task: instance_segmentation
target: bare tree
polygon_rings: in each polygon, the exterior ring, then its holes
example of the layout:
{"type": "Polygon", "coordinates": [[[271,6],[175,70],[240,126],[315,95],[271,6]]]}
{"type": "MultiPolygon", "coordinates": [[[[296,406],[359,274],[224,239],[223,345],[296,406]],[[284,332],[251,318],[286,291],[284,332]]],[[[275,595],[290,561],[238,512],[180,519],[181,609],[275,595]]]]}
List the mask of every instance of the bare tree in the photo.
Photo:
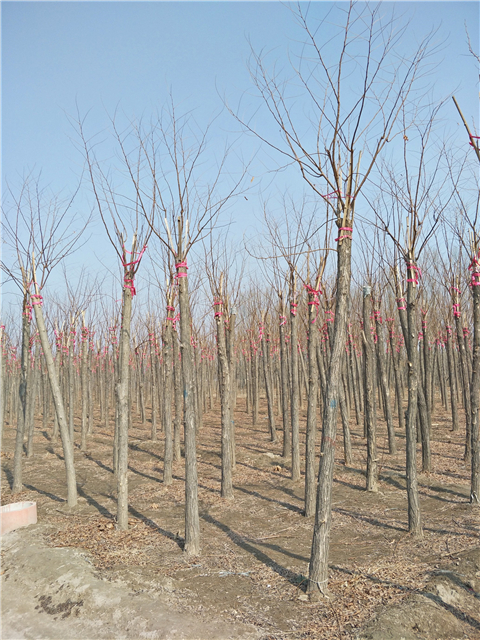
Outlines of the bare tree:
{"type": "MultiPolygon", "coordinates": [[[[20,392],[23,408],[23,416],[26,417],[26,395],[28,388],[26,381],[26,372],[23,367],[24,354],[28,353],[29,328],[32,306],[34,313],[47,369],[63,446],[67,480],[67,502],[70,507],[76,506],[77,492],[73,453],[73,444],[69,434],[63,399],[49,341],[42,308],[43,300],[41,293],[53,269],[77,247],[87,223],[81,222],[79,229],[74,228],[80,222],[77,216],[72,214],[71,209],[75,195],[65,201],[49,193],[47,189],[41,187],[40,179],[31,175],[26,178],[17,194],[9,187],[12,204],[5,219],[4,231],[7,242],[16,254],[16,261],[10,265],[1,264],[2,270],[9,274],[23,292],[23,328],[22,365],[23,377],[20,387],[20,392]],[[32,284],[36,293],[30,292],[32,284]]],[[[16,455],[21,456],[25,422],[23,419],[17,431],[16,455]]],[[[17,462],[17,476],[14,482],[15,490],[21,490],[21,463],[17,462]]]]}
{"type": "Polygon", "coordinates": [[[383,6],[358,5],[352,2],[345,8],[337,8],[343,22],[340,27],[331,14],[316,26],[299,4],[292,11],[305,36],[302,51],[297,64],[292,63],[295,80],[269,71],[265,57],[254,54],[253,82],[280,132],[279,140],[268,140],[257,133],[256,125],[241,118],[246,128],[297,166],[302,176],[316,194],[326,202],[338,228],[337,247],[337,277],[335,318],[325,397],[317,506],[309,573],[308,591],[312,596],[326,592],[328,577],[328,558],[337,411],[346,335],[346,322],[351,274],[351,250],[355,205],[383,148],[394,137],[396,120],[430,51],[432,35],[426,37],[415,50],[405,57],[398,56],[396,50],[408,25],[398,27],[395,20],[382,19],[383,6]],[[310,118],[310,127],[305,131],[305,112],[310,118]],[[298,101],[299,86],[305,100],[298,101]]]}

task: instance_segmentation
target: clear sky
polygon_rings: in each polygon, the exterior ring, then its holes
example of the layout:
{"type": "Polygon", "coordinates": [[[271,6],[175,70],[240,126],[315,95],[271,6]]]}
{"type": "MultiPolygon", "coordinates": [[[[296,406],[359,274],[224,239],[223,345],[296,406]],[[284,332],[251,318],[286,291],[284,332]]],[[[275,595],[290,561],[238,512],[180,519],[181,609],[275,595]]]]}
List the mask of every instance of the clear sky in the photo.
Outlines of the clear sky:
{"type": "MultiPolygon", "coordinates": [[[[2,53],[2,182],[4,200],[6,180],[18,189],[22,176],[33,169],[42,173],[42,181],[56,191],[67,195],[75,188],[82,170],[83,160],[77,148],[78,136],[71,120],[78,108],[81,115],[86,115],[89,134],[103,132],[116,108],[131,119],[142,117],[148,119],[167,102],[170,90],[183,111],[192,110],[201,126],[220,113],[214,127],[213,149],[219,151],[226,139],[237,140],[238,157],[252,158],[258,148],[258,141],[252,138],[238,139],[239,125],[223,110],[222,95],[235,105],[243,94],[244,105],[253,112],[259,103],[251,97],[254,91],[248,72],[249,49],[270,51],[270,56],[285,66],[289,49],[295,51],[301,36],[287,5],[274,2],[24,2],[1,3],[2,53]]],[[[468,51],[465,29],[466,24],[473,45],[478,51],[479,7],[478,2],[400,2],[384,4],[386,11],[394,10],[412,20],[402,44],[408,52],[431,28],[439,27],[437,39],[444,42],[440,65],[433,71],[436,96],[444,96],[454,91],[467,116],[476,119],[478,115],[478,70],[468,51]]],[[[95,271],[103,271],[102,263],[115,270],[115,259],[98,220],[90,231],[94,234],[88,246],[72,263],[72,279],[82,261],[95,271]]],[[[231,231],[240,243],[245,230],[258,228],[262,198],[253,191],[232,213],[235,223],[231,231]]],[[[285,173],[273,182],[266,170],[271,154],[261,153],[254,158],[249,172],[255,177],[264,197],[282,191],[291,179],[299,189],[299,181],[285,173]]],[[[459,135],[465,137],[452,106],[445,111],[445,126],[450,134],[458,127],[459,135]]],[[[86,185],[79,195],[77,207],[87,213],[91,202],[91,195],[86,185]]],[[[331,6],[328,2],[314,2],[309,9],[313,17],[324,16],[331,6]]],[[[267,116],[256,122],[268,136],[276,130],[267,116]]],[[[272,159],[271,169],[279,159],[272,159]]],[[[5,294],[12,290],[6,284],[5,294]]]]}

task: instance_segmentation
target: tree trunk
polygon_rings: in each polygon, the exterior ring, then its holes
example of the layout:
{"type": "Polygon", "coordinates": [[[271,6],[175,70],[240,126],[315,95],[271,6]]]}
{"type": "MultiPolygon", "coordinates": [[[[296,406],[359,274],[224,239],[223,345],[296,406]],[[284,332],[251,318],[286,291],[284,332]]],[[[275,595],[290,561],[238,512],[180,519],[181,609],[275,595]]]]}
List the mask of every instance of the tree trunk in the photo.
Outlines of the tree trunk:
{"type": "Polygon", "coordinates": [[[270,346],[270,337],[264,335],[262,327],[262,339],[261,339],[263,358],[263,364],[265,384],[267,400],[268,416],[269,421],[270,435],[272,443],[276,443],[277,439],[275,423],[274,407],[274,403],[271,372],[270,369],[271,361],[269,344],[270,346]]]}
{"type": "MultiPolygon", "coordinates": [[[[329,540],[330,540],[333,475],[334,467],[334,450],[336,438],[337,409],[339,398],[343,359],[345,351],[347,312],[351,275],[351,240],[348,238],[339,242],[337,257],[336,306],[330,359],[326,379],[326,388],[323,415],[323,425],[321,445],[320,464],[317,488],[317,501],[307,589],[310,594],[325,593],[328,580],[329,540]]],[[[349,226],[350,220],[345,222],[349,226]]]]}
{"type": "Polygon", "coordinates": [[[123,299],[122,318],[119,347],[118,379],[116,385],[118,428],[117,484],[117,529],[122,530],[128,530],[128,438],[129,416],[129,388],[130,368],[129,364],[131,315],[132,311],[132,293],[129,287],[125,287],[123,291],[123,299]]]}
{"type": "Polygon", "coordinates": [[[298,335],[296,311],[297,305],[293,296],[290,303],[291,341],[291,378],[292,382],[291,387],[291,421],[292,443],[292,465],[291,478],[296,483],[300,478],[300,453],[299,430],[299,404],[298,347],[298,335]]]}
{"type": "Polygon", "coordinates": [[[451,413],[452,417],[452,431],[458,431],[458,421],[457,398],[456,388],[455,367],[452,349],[452,330],[451,326],[446,326],[447,337],[447,341],[446,345],[447,351],[448,365],[450,388],[451,413]]]}
{"type": "Polygon", "coordinates": [[[305,516],[310,517],[314,515],[315,511],[316,480],[315,467],[315,446],[317,426],[318,377],[318,367],[316,358],[317,338],[318,331],[315,324],[318,305],[318,294],[309,291],[308,300],[309,317],[308,320],[308,364],[309,386],[307,413],[306,440],[305,471],[305,516]]]}
{"type": "Polygon", "coordinates": [[[470,389],[471,421],[471,433],[472,441],[471,448],[472,452],[471,465],[471,487],[470,502],[477,505],[480,504],[480,442],[479,438],[480,430],[479,426],[480,418],[479,414],[480,410],[480,255],[472,261],[472,278],[471,282],[472,286],[473,302],[473,346],[472,373],[470,389]]]}
{"type": "Polygon", "coordinates": [[[408,512],[408,524],[409,532],[415,536],[422,536],[422,527],[418,488],[416,456],[416,428],[418,401],[418,334],[416,304],[416,289],[414,285],[415,272],[411,265],[415,265],[411,259],[408,269],[410,274],[407,290],[407,304],[406,323],[403,309],[399,310],[408,358],[408,406],[406,414],[406,469],[408,512]]]}
{"type": "Polygon", "coordinates": [[[376,434],[375,380],[374,361],[374,346],[372,338],[370,323],[370,316],[372,308],[371,299],[371,286],[363,286],[363,330],[364,374],[364,401],[367,444],[366,491],[378,492],[378,475],[376,434]]]}
{"type": "Polygon", "coordinates": [[[73,448],[73,444],[70,439],[69,430],[69,426],[67,420],[62,396],[58,379],[56,375],[55,366],[50,345],[48,341],[47,331],[45,325],[41,303],[41,296],[36,294],[36,298],[33,304],[35,313],[36,322],[45,359],[52,393],[56,410],[63,449],[66,470],[67,490],[67,503],[70,508],[76,506],[77,500],[76,473],[75,475],[73,448]]]}
{"type": "Polygon", "coordinates": [[[390,390],[386,372],[386,346],[382,321],[379,312],[374,312],[377,337],[376,353],[377,351],[378,377],[382,391],[388,436],[389,450],[389,454],[394,455],[397,451],[390,399],[390,390]]]}
{"type": "Polygon", "coordinates": [[[215,319],[217,330],[218,373],[219,377],[221,406],[221,497],[228,499],[233,499],[232,470],[231,431],[231,395],[230,376],[226,346],[225,325],[223,318],[222,303],[217,303],[218,307],[215,312],[215,319]]]}
{"type": "Polygon", "coordinates": [[[20,493],[23,489],[22,475],[23,467],[23,444],[26,421],[28,369],[28,360],[30,336],[31,307],[28,303],[27,293],[25,291],[23,302],[22,325],[22,339],[19,388],[19,398],[20,402],[17,413],[17,425],[14,458],[12,494],[20,493]]]}
{"type": "Polygon", "coordinates": [[[194,556],[200,554],[200,534],[198,504],[198,486],[197,471],[195,409],[193,358],[192,352],[188,284],[188,279],[183,261],[179,260],[177,268],[177,275],[179,286],[180,323],[182,364],[185,413],[185,475],[186,479],[185,486],[185,540],[184,551],[189,555],[194,556]]]}
{"type": "Polygon", "coordinates": [[[291,442],[290,417],[288,409],[288,399],[289,395],[288,390],[288,370],[285,340],[285,330],[284,328],[286,320],[285,316],[280,315],[281,322],[279,327],[280,343],[280,361],[281,383],[282,409],[283,431],[283,448],[282,455],[285,459],[289,459],[291,456],[291,442]]]}
{"type": "Polygon", "coordinates": [[[163,391],[164,395],[163,406],[163,421],[165,436],[165,443],[164,466],[163,482],[167,486],[172,484],[174,450],[172,432],[172,410],[173,354],[173,340],[176,340],[176,335],[173,335],[171,318],[167,320],[164,330],[163,343],[164,378],[163,391]]]}

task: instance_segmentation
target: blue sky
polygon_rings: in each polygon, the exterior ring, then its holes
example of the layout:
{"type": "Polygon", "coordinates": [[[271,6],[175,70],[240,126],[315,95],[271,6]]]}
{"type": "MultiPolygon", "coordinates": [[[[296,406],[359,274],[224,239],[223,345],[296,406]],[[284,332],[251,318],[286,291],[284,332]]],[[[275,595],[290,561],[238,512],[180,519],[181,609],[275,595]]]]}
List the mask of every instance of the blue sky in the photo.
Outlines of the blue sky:
{"type": "MultiPolygon", "coordinates": [[[[253,114],[258,105],[248,71],[250,45],[257,51],[263,49],[282,66],[288,64],[287,51],[296,51],[301,34],[287,6],[277,2],[2,2],[2,182],[4,200],[6,180],[16,188],[29,170],[41,171],[43,183],[66,195],[75,188],[82,170],[82,157],[78,150],[78,136],[72,121],[78,107],[81,115],[87,115],[86,125],[90,134],[103,132],[116,108],[128,119],[149,118],[165,104],[171,91],[182,111],[192,110],[201,127],[218,115],[213,130],[212,150],[218,154],[227,139],[235,142],[236,157],[253,158],[249,171],[255,178],[248,201],[242,200],[230,213],[235,221],[230,233],[240,243],[245,232],[258,230],[263,198],[274,197],[287,187],[300,191],[303,187],[296,175],[287,172],[275,178],[267,171],[281,161],[270,153],[258,152],[258,140],[238,136],[239,126],[222,108],[223,94],[233,106],[242,97],[244,107],[253,114]]],[[[478,44],[479,6],[477,2],[399,2],[384,4],[386,12],[393,10],[412,20],[401,44],[407,52],[433,27],[439,27],[438,40],[444,42],[443,51],[436,60],[443,60],[434,71],[434,96],[441,97],[454,91],[468,118],[478,117],[478,71],[467,47],[465,29],[466,23],[474,48],[478,44]]],[[[98,220],[91,228],[92,238],[87,247],[71,260],[72,279],[83,261],[94,271],[115,270],[115,258],[98,220]]],[[[452,105],[444,111],[446,133],[459,132],[460,139],[465,136],[452,105]]],[[[82,215],[88,213],[92,194],[83,186],[76,205],[82,215]]],[[[332,5],[326,2],[313,2],[309,10],[313,18],[324,16],[332,5]]],[[[267,136],[275,134],[275,128],[265,114],[255,121],[267,136]]],[[[10,301],[10,285],[5,285],[4,295],[10,301]]],[[[108,145],[102,157],[109,158],[108,145]]],[[[8,260],[8,251],[4,250],[4,261],[8,260]]],[[[97,139],[109,138],[106,133],[97,139]]],[[[61,278],[54,281],[61,287],[61,278]]]]}

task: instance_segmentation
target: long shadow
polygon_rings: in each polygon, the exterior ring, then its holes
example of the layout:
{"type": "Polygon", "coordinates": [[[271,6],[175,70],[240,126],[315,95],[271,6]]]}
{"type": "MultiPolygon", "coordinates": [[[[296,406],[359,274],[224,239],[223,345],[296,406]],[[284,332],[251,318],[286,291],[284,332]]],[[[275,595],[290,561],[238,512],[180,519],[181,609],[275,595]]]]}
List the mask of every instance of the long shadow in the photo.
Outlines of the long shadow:
{"type": "Polygon", "coordinates": [[[448,611],[458,619],[463,622],[465,622],[475,629],[480,630],[480,622],[458,608],[452,605],[447,603],[439,596],[435,594],[428,592],[423,592],[422,595],[448,611]]]}
{"type": "Polygon", "coordinates": [[[405,528],[400,527],[388,524],[377,519],[372,517],[366,516],[362,514],[353,513],[341,508],[333,508],[332,510],[337,513],[348,516],[353,518],[373,525],[379,527],[387,529],[391,529],[405,533],[405,528]]]}
{"type": "Polygon", "coordinates": [[[171,532],[162,528],[158,525],[155,522],[138,511],[133,507],[129,504],[128,510],[134,517],[144,522],[145,524],[165,537],[173,541],[183,550],[184,546],[184,540],[178,537],[171,532]]]}
{"type": "MultiPolygon", "coordinates": [[[[468,502],[468,495],[444,488],[440,487],[431,486],[420,484],[419,489],[425,490],[423,491],[419,491],[420,494],[426,497],[436,500],[449,503],[458,504],[462,502],[468,502]],[[445,498],[437,495],[428,495],[423,492],[428,489],[428,490],[435,491],[441,493],[446,493],[451,494],[463,500],[445,498]]],[[[468,491],[468,487],[466,490],[468,491]]]]}
{"type": "Polygon", "coordinates": [[[134,451],[137,451],[151,456],[163,462],[164,461],[164,457],[160,456],[160,455],[148,450],[143,449],[136,444],[131,443],[133,444],[129,444],[129,448],[134,451]]]}
{"type": "Polygon", "coordinates": [[[31,485],[24,483],[24,487],[30,491],[34,491],[42,495],[46,496],[52,500],[57,502],[64,503],[65,499],[60,498],[54,494],[51,493],[40,489],[31,485]]]}
{"type": "Polygon", "coordinates": [[[234,484],[234,489],[255,497],[262,499],[266,501],[278,504],[282,506],[291,511],[302,514],[303,510],[297,506],[275,499],[264,496],[257,492],[258,491],[249,490],[243,487],[234,484]]]}
{"type": "Polygon", "coordinates": [[[248,536],[240,536],[242,540],[246,543],[251,543],[259,546],[264,547],[295,559],[299,560],[303,562],[308,563],[309,559],[304,556],[297,554],[286,549],[282,547],[277,544],[268,543],[248,536]]]}
{"type": "Polygon", "coordinates": [[[140,471],[139,471],[131,466],[129,463],[128,468],[129,470],[138,475],[147,479],[158,483],[162,483],[161,479],[155,477],[140,471]]]}
{"type": "Polygon", "coordinates": [[[91,496],[84,491],[81,487],[77,485],[77,490],[78,494],[86,500],[89,505],[95,507],[100,514],[108,517],[113,518],[114,516],[108,509],[99,503],[91,496]]]}
{"type": "Polygon", "coordinates": [[[389,475],[381,475],[380,474],[379,479],[387,484],[391,485],[398,489],[402,491],[406,491],[406,486],[405,486],[400,482],[389,475]]]}
{"type": "Polygon", "coordinates": [[[4,467],[4,471],[7,479],[8,485],[9,483],[9,488],[12,489],[13,485],[13,474],[9,468],[4,467]]]}
{"type": "Polygon", "coordinates": [[[354,490],[365,492],[365,487],[356,485],[353,484],[337,478],[334,478],[334,483],[343,485],[354,490]]]}
{"type": "Polygon", "coordinates": [[[264,455],[269,452],[262,449],[259,449],[255,447],[244,444],[243,446],[242,444],[242,449],[247,449],[264,455]]]}
{"type": "Polygon", "coordinates": [[[98,466],[103,469],[113,474],[113,468],[109,467],[99,460],[95,459],[91,455],[86,453],[85,456],[87,459],[93,462],[98,466]]]}
{"type": "MultiPolygon", "coordinates": [[[[217,520],[207,513],[199,515],[204,521],[215,526],[222,531],[238,546],[252,555],[258,560],[275,571],[279,575],[284,578],[289,582],[305,591],[306,587],[307,578],[301,574],[296,573],[284,567],[273,560],[263,552],[250,544],[239,534],[235,532],[226,525],[217,520]]],[[[302,556],[301,560],[306,560],[302,556]]]]}

